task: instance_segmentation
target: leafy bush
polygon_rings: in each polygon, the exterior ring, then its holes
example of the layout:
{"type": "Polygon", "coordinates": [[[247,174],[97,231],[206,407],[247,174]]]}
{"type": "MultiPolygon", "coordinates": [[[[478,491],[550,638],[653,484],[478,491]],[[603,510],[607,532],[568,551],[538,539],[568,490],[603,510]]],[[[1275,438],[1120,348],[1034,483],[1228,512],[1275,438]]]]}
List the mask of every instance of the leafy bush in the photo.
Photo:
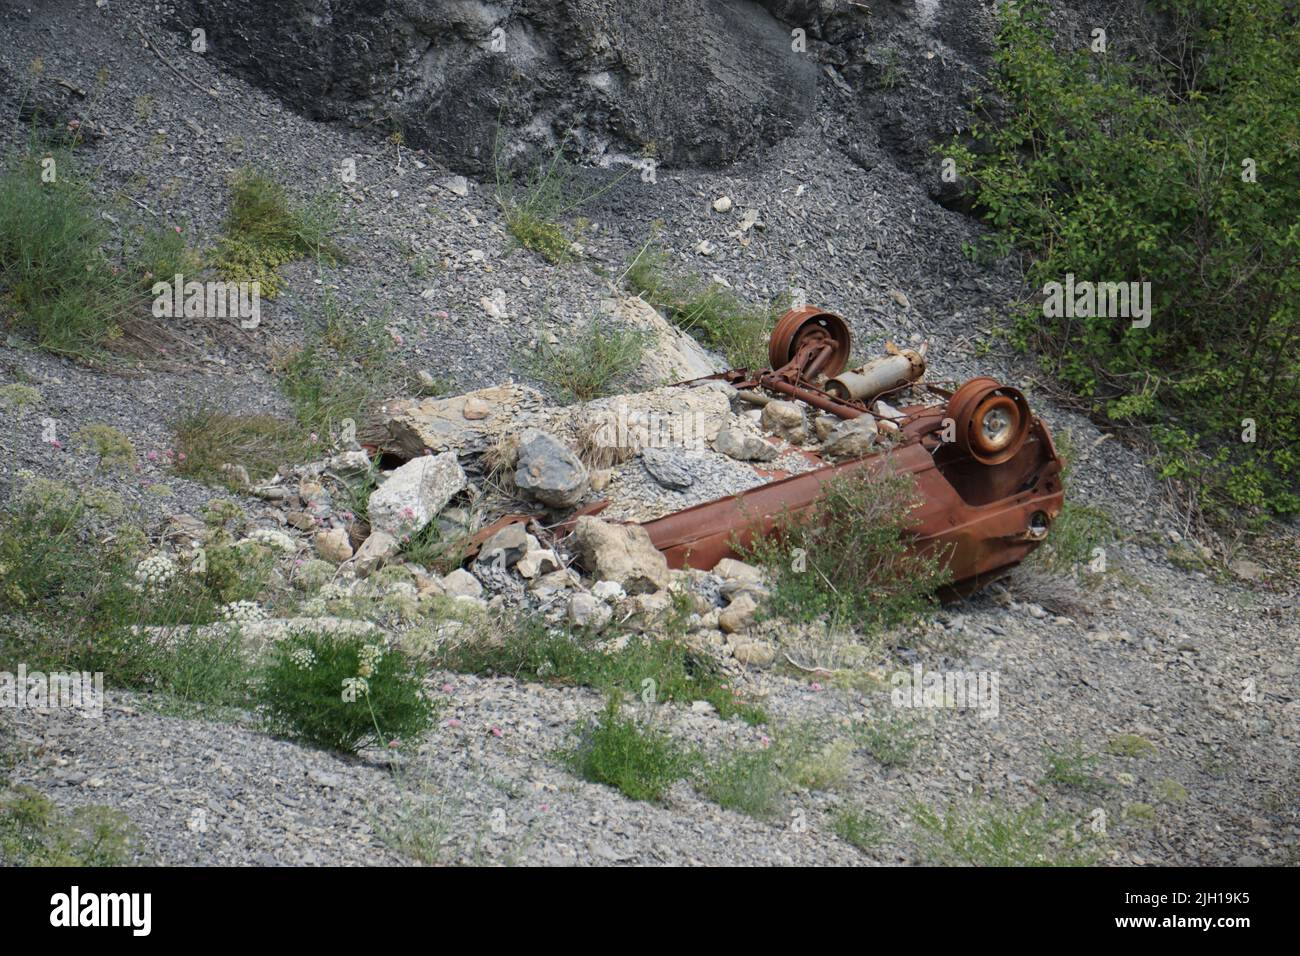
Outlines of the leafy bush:
{"type": "Polygon", "coordinates": [[[864,634],[910,620],[932,602],[932,593],[949,579],[943,556],[911,551],[907,535],[910,514],[916,505],[914,480],[909,476],[864,469],[827,481],[821,498],[809,509],[779,518],[779,533],[765,538],[756,535],[746,551],[748,559],[767,567],[774,582],[769,613],[800,623],[824,618],[833,628],[859,628],[864,634]]]}
{"type": "Polygon", "coordinates": [[[995,85],[1001,106],[990,123],[976,125],[974,145],[951,144],[943,151],[953,157],[1003,249],[1018,248],[1025,256],[1027,280],[1036,287],[1072,274],[1087,281],[1151,282],[1153,309],[1149,328],[1134,327],[1128,319],[1045,317],[1042,308],[1025,308],[1018,325],[1021,344],[1037,347],[1047,368],[1089,402],[1096,416],[1143,426],[1158,449],[1162,475],[1201,489],[1201,506],[1213,514],[1235,505],[1259,514],[1300,512],[1296,479],[1300,441],[1300,228],[1300,154],[1297,150],[1296,78],[1300,63],[1300,24],[1284,0],[1158,0],[1169,31],[1137,62],[1123,62],[1113,54],[1053,50],[1041,0],[1020,0],[1002,6],[995,85]],[[1243,440],[1249,419],[1256,424],[1255,441],[1243,440]]]}
{"type": "Polygon", "coordinates": [[[415,741],[428,729],[434,716],[433,707],[423,690],[424,670],[399,650],[355,635],[300,632],[283,639],[271,650],[258,696],[266,726],[272,732],[352,754],[368,744],[387,746],[391,741],[415,741]]]}
{"type": "Polygon", "coordinates": [[[782,296],[766,307],[750,304],[720,283],[706,281],[694,274],[675,279],[667,274],[667,256],[652,245],[646,245],[627,268],[626,275],[629,286],[676,325],[709,347],[722,353],[731,367],[757,369],[768,366],[768,338],[776,321],[789,305],[787,297],[782,296]]]}
{"type": "Polygon", "coordinates": [[[537,351],[526,356],[525,363],[530,372],[559,391],[564,398],[574,401],[585,401],[618,392],[639,365],[650,343],[650,337],[644,330],[620,327],[593,318],[571,336],[556,345],[542,344],[537,351]]]}
{"type": "MultiPolygon", "coordinates": [[[[86,497],[66,485],[36,482],[21,490],[9,507],[0,511],[0,669],[12,671],[20,661],[30,669],[103,671],[107,683],[143,690],[161,690],[180,700],[203,705],[240,705],[247,694],[248,674],[237,635],[225,641],[187,636],[187,627],[219,620],[218,607],[227,600],[220,588],[211,587],[205,576],[177,573],[159,586],[146,586],[139,580],[136,548],[121,546],[131,527],[103,528],[89,511],[86,497]],[[147,626],[177,629],[171,641],[155,641],[137,628],[147,626]]],[[[229,594],[247,593],[230,585],[229,594]]],[[[247,577],[234,577],[247,585],[247,577]]]]}

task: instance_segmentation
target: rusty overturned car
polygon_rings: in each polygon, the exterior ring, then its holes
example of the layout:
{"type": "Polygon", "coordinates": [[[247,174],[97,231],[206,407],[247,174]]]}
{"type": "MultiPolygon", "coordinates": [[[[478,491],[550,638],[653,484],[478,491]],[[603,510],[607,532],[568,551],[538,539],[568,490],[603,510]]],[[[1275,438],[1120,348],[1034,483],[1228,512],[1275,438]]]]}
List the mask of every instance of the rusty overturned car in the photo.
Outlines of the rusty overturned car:
{"type": "MultiPolygon", "coordinates": [[[[639,522],[673,568],[711,569],[724,557],[738,557],[757,535],[779,533],[780,524],[816,506],[828,481],[868,470],[890,470],[913,477],[920,502],[910,516],[911,548],[938,554],[948,570],[948,594],[968,594],[1014,567],[1045,539],[1063,504],[1062,465],[1045,422],[1033,415],[1021,391],[984,376],[961,383],[923,383],[926,349],[887,348],[888,354],[850,371],[851,338],[847,322],[833,313],[807,306],[790,310],[778,321],[769,340],[769,369],[727,371],[679,383],[677,389],[725,383],[739,399],[760,406],[774,400],[794,401],[843,421],[860,419],[879,438],[862,454],[830,461],[814,449],[799,449],[811,467],[794,473],[754,466],[765,481],[749,489],[639,522]]],[[[598,515],[609,502],[598,500],[548,528],[554,538],[566,536],[580,515],[598,515]]],[[[470,553],[504,526],[536,516],[506,515],[476,535],[470,553]]]]}
{"type": "Polygon", "coordinates": [[[770,533],[782,517],[814,506],[826,481],[857,470],[891,468],[914,477],[922,502],[912,514],[914,548],[938,550],[947,562],[952,588],[969,593],[1018,563],[1045,538],[1063,503],[1061,464],[1046,424],[1031,413],[1023,393],[987,377],[974,378],[952,389],[918,382],[925,370],[924,351],[900,350],[847,372],[851,341],[847,323],[837,315],[807,306],[787,312],[778,322],[768,343],[771,369],[753,373],[739,369],[714,376],[742,391],[770,392],[796,400],[845,420],[871,415],[894,439],[872,454],[774,480],[749,491],[696,506],[644,523],[656,547],[667,555],[670,566],[709,568],[760,533],[770,533]],[[905,391],[922,393],[932,400],[892,406],[883,399],[905,391]]]}

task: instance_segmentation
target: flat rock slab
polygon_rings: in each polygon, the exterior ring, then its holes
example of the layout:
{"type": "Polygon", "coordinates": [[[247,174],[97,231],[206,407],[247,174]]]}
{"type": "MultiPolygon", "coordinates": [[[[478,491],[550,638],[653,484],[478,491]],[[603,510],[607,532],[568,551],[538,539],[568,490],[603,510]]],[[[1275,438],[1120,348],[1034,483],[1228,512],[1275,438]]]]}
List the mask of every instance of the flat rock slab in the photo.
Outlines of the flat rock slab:
{"type": "Polygon", "coordinates": [[[428,450],[439,453],[453,449],[462,455],[481,454],[508,433],[519,429],[543,411],[544,399],[540,392],[525,385],[505,384],[477,390],[453,397],[395,401],[386,406],[386,414],[371,436],[383,450],[407,458],[421,457],[428,450]]]}

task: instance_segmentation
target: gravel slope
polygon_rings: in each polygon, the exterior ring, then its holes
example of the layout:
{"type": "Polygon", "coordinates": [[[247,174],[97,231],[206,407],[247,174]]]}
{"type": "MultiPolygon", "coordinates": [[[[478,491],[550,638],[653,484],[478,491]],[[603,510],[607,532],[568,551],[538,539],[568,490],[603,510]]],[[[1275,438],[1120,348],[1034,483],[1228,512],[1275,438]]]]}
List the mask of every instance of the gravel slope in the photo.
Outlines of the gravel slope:
{"type": "MultiPolygon", "coordinates": [[[[21,711],[0,715],[0,725],[22,758],[12,773],[66,807],[101,802],[123,809],[140,830],[148,860],[185,864],[370,864],[408,861],[379,838],[415,806],[446,830],[442,862],[824,864],[923,862],[931,856],[908,808],[994,798],[1018,805],[1037,798],[1083,822],[1100,805],[1110,819],[1102,860],[1119,864],[1295,863],[1300,856],[1296,596],[1170,565],[1163,545],[1176,523],[1141,457],[1033,390],[1033,372],[976,349],[1017,289],[1010,270],[975,267],[960,251],[979,231],[971,222],[932,203],[914,180],[885,159],[868,172],[831,147],[837,117],[820,114],[780,150],[719,172],[661,171],[654,184],[629,177],[580,211],[593,223],[582,239],[590,260],[556,268],[509,244],[489,183],[471,183],[464,198],[442,187],[449,173],[381,139],[300,119],[260,92],[175,49],[167,57],[217,98],[179,81],[139,40],[133,21],[148,22],[146,2],[115,2],[109,12],[62,0],[33,11],[0,2],[0,116],[14,117],[31,59],[41,57],[45,74],[93,91],[100,67],[108,69],[94,112],[109,134],[90,151],[104,196],[123,191],[207,244],[221,230],[227,174],[243,163],[266,164],[303,192],[327,189],[342,158],[356,157],[360,181],[348,195],[341,239],[349,260],[323,279],[365,310],[385,313],[413,363],[466,388],[524,376],[518,359],[540,337],[593,314],[607,288],[598,270],[616,276],[661,220],[660,243],[687,267],[760,299],[791,287],[853,321],[859,355],[914,334],[931,340],[935,378],[998,373],[1029,387],[1036,409],[1091,453],[1077,466],[1072,496],[1107,510],[1130,537],[1107,556],[1115,570],[1088,613],[1065,618],[987,595],[947,610],[876,663],[883,675],[912,664],[999,672],[1001,712],[993,721],[951,711],[924,712],[920,748],[909,766],[888,771],[859,750],[843,791],[793,795],[782,819],[767,824],[718,808],[681,783],[661,807],[637,803],[566,773],[553,756],[575,724],[602,705],[593,692],[446,674],[445,719],[400,773],[267,738],[245,723],[167,717],[136,696],[113,693],[103,721],[21,711]],[[1092,796],[1041,785],[1044,749],[1078,741],[1097,751],[1118,734],[1137,734],[1156,746],[1148,757],[1103,756],[1098,772],[1112,785],[1092,796]],[[861,853],[830,833],[832,813],[851,802],[875,809],[888,825],[881,845],[861,853]],[[748,208],[764,222],[744,246],[728,235],[748,208]],[[408,265],[412,247],[447,266],[418,279],[408,265]],[[500,287],[508,314],[494,319],[478,303],[500,287]],[[736,204],[725,217],[709,207],[722,194],[736,204]],[[1155,807],[1154,820],[1124,811],[1131,803],[1155,807]],[[194,810],[206,810],[206,833],[191,829],[194,810]],[[705,238],[718,250],[707,258],[691,251],[705,238]],[[1242,701],[1245,680],[1256,682],[1255,702],[1242,701]]],[[[298,338],[321,293],[310,267],[287,268],[290,284],[251,336],[229,327],[177,324],[194,348],[168,369],[112,376],[31,351],[15,339],[0,345],[0,382],[24,380],[41,390],[42,404],[0,417],[0,493],[23,467],[54,477],[88,479],[94,464],[71,446],[55,454],[38,440],[43,418],[55,418],[62,436],[92,421],[121,428],[142,452],[165,449],[176,408],[205,400],[244,411],[287,411],[265,366],[273,352],[298,338]]],[[[777,723],[834,725],[890,712],[889,692],[820,688],[793,674],[752,671],[747,677],[777,723]]],[[[213,493],[145,461],[139,475],[114,487],[154,521],[199,508],[213,493]]],[[[760,731],[671,705],[658,718],[679,738],[712,748],[759,743],[760,731]]],[[[122,223],[153,218],[128,200],[114,208],[122,223]]],[[[26,133],[6,118],[0,136],[10,146],[26,133]]]]}

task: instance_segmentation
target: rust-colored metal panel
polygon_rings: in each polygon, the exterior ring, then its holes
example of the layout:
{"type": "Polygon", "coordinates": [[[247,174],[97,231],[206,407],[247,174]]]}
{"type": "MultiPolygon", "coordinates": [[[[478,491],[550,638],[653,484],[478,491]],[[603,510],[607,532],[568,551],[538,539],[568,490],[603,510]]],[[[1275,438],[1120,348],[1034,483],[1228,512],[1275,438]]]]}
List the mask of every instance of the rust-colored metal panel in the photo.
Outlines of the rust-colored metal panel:
{"type": "Polygon", "coordinates": [[[760,486],[740,494],[712,501],[643,523],[656,547],[665,553],[670,566],[709,569],[724,557],[739,557],[736,547],[748,545],[755,534],[770,534],[782,518],[814,507],[827,480],[854,472],[890,468],[914,477],[921,503],[912,514],[914,547],[945,554],[953,585],[1017,564],[1040,542],[1063,505],[1060,466],[1046,426],[1037,419],[1019,455],[1000,466],[979,466],[980,470],[998,472],[992,488],[961,471],[962,460],[950,455],[945,444],[914,433],[922,427],[941,423],[944,414],[934,411],[911,423],[912,434],[900,446],[860,459],[828,466],[760,486]],[[968,484],[971,503],[961,497],[968,484]],[[945,469],[959,482],[956,487],[945,473],[945,469]],[[940,466],[945,455],[951,461],[940,466]]]}

